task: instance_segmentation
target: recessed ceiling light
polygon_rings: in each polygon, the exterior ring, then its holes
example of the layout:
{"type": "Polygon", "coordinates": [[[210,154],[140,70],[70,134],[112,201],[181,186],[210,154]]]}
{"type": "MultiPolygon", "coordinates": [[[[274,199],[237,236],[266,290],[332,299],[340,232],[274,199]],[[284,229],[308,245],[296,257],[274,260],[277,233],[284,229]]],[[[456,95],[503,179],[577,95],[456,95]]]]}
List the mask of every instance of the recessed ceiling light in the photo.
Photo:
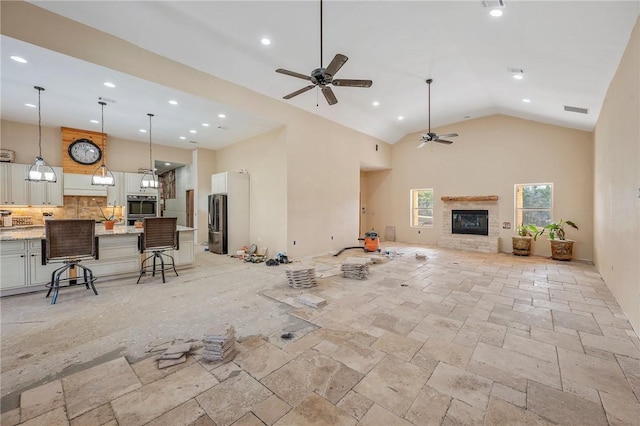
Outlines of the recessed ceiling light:
{"type": "Polygon", "coordinates": [[[36,105],[28,103],[25,103],[25,106],[32,108],[35,108],[36,106],[36,105]]]}
{"type": "Polygon", "coordinates": [[[264,36],[261,40],[261,43],[266,46],[266,45],[270,45],[271,44],[271,40],[265,37],[264,36]]]}
{"type": "Polygon", "coordinates": [[[513,78],[517,80],[521,80],[523,79],[523,75],[521,74],[515,74],[514,73],[513,78]]]}
{"type": "Polygon", "coordinates": [[[91,119],[93,120],[90,120],[91,123],[97,124],[100,122],[97,120],[91,119]]]}
{"type": "Polygon", "coordinates": [[[146,129],[139,129],[139,132],[144,133],[148,132],[147,131],[146,129]]]}
{"type": "Polygon", "coordinates": [[[202,123],[202,126],[204,127],[208,127],[211,125],[208,123],[202,123]]]}
{"type": "Polygon", "coordinates": [[[109,82],[105,82],[104,85],[105,86],[110,88],[114,88],[116,87],[114,83],[109,82]]]}
{"type": "Polygon", "coordinates": [[[374,106],[379,106],[380,103],[378,101],[374,101],[372,104],[374,106]]]}
{"type": "Polygon", "coordinates": [[[405,118],[402,116],[398,116],[397,120],[398,118],[398,120],[402,120],[405,118]]]}
{"type": "Polygon", "coordinates": [[[27,63],[27,60],[21,57],[17,56],[10,56],[11,59],[17,62],[22,63],[27,63]]]}
{"type": "Polygon", "coordinates": [[[186,137],[182,136],[180,136],[179,139],[184,140],[186,140],[186,137]]]}
{"type": "Polygon", "coordinates": [[[172,163],[166,162],[165,161],[165,166],[170,166],[171,164],[172,163]]]}
{"type": "Polygon", "coordinates": [[[219,116],[217,117],[222,118],[226,118],[226,115],[223,113],[221,113],[217,115],[219,116]]]}
{"type": "Polygon", "coordinates": [[[175,100],[171,100],[168,102],[172,105],[178,105],[178,102],[175,100]]]}
{"type": "Polygon", "coordinates": [[[192,129],[191,131],[190,129],[190,133],[195,134],[197,133],[197,131],[192,129]]]}
{"type": "Polygon", "coordinates": [[[531,101],[531,100],[527,98],[523,98],[525,99],[522,99],[522,102],[526,103],[530,103],[531,101]]]}
{"type": "Polygon", "coordinates": [[[493,9],[488,13],[493,17],[501,17],[503,14],[502,10],[498,9],[493,9]]]}

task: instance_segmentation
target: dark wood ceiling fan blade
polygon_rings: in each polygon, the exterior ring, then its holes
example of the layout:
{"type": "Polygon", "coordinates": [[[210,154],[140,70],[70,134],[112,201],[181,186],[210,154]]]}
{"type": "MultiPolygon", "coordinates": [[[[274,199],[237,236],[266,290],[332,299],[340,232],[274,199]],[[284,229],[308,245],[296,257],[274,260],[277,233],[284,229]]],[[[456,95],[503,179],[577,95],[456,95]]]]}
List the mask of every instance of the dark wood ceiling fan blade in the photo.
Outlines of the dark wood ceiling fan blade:
{"type": "Polygon", "coordinates": [[[325,70],[325,73],[334,76],[345,63],[347,62],[348,58],[347,56],[340,54],[336,54],[332,61],[331,62],[327,67],[325,70]]]}
{"type": "Polygon", "coordinates": [[[310,85],[291,93],[283,97],[283,99],[289,99],[314,88],[316,86],[314,85],[310,85]]]}
{"type": "Polygon", "coordinates": [[[454,142],[450,141],[441,139],[434,139],[433,141],[438,143],[447,144],[451,144],[454,142]]]}
{"type": "Polygon", "coordinates": [[[446,134],[438,135],[438,138],[444,138],[455,137],[460,136],[456,133],[449,133],[451,134],[446,134]]]}
{"type": "Polygon", "coordinates": [[[277,71],[275,72],[291,76],[310,81],[311,77],[292,71],[280,68],[275,70],[277,71]]]}
{"type": "Polygon", "coordinates": [[[335,95],[330,87],[325,86],[323,87],[322,88],[322,92],[329,105],[333,105],[337,103],[338,102],[336,97],[335,96],[335,95]]]}
{"type": "Polygon", "coordinates": [[[337,79],[332,81],[332,84],[336,86],[351,87],[360,87],[367,88],[372,86],[372,81],[370,80],[343,79],[342,79],[337,79]]]}

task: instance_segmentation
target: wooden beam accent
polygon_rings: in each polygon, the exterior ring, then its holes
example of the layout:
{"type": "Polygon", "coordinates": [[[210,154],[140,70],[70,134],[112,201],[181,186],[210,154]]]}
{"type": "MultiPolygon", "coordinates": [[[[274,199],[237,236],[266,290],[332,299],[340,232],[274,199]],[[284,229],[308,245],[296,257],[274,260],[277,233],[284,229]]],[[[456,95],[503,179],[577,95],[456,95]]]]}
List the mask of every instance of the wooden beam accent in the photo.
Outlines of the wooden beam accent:
{"type": "MultiPolygon", "coordinates": [[[[91,165],[84,165],[77,163],[70,158],[68,154],[69,145],[76,140],[82,138],[91,140],[101,148],[102,142],[102,133],[85,130],[63,127],[61,127],[62,137],[62,161],[63,171],[66,173],[72,173],[92,175],[101,162],[91,165]]],[[[106,163],[107,138],[107,134],[105,134],[103,154],[104,159],[106,163]]]]}
{"type": "Polygon", "coordinates": [[[445,202],[473,202],[494,201],[498,201],[498,195],[490,195],[486,196],[444,196],[440,199],[445,202]]]}

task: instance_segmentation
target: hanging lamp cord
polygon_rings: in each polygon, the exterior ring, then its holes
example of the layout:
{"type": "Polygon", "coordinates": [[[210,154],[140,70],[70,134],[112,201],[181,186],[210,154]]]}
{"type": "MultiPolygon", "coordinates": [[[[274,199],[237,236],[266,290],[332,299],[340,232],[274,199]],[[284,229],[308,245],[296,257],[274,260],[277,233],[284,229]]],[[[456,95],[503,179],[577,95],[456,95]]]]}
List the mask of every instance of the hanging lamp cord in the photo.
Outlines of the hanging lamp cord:
{"type": "Polygon", "coordinates": [[[102,101],[98,103],[101,105],[101,148],[103,152],[102,155],[102,159],[101,166],[105,166],[105,162],[104,157],[105,157],[104,144],[105,139],[104,132],[104,107],[106,103],[102,101]]]}
{"type": "Polygon", "coordinates": [[[39,157],[42,158],[41,149],[42,130],[41,119],[41,93],[44,89],[44,88],[37,86],[34,87],[38,90],[38,114],[39,136],[38,140],[39,146],[39,157]]]}
{"type": "Polygon", "coordinates": [[[155,114],[148,113],[149,119],[149,140],[150,144],[149,157],[150,172],[153,177],[154,172],[152,164],[152,118],[155,114]]]}

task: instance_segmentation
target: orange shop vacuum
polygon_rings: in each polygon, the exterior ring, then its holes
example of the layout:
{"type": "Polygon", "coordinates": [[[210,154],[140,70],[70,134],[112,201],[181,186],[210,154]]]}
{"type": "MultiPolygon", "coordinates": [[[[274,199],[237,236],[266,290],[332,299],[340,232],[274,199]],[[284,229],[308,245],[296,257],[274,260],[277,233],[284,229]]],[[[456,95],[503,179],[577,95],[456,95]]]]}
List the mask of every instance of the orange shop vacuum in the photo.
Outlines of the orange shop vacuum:
{"type": "Polygon", "coordinates": [[[379,250],[379,240],[378,233],[374,231],[365,232],[364,247],[365,252],[375,252],[379,250]]]}

